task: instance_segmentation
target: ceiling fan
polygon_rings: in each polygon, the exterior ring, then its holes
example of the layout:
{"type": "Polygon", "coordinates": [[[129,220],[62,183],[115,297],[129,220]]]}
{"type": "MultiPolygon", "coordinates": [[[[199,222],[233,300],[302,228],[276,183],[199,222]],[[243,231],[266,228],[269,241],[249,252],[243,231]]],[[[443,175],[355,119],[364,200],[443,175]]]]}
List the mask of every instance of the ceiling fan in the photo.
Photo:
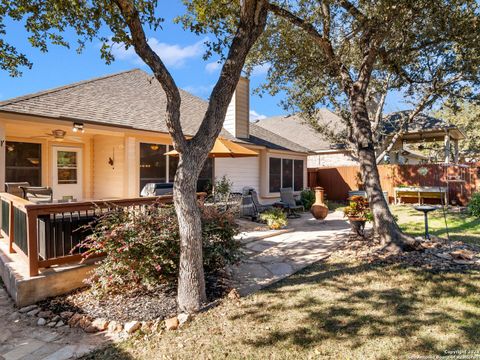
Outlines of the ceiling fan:
{"type": "Polygon", "coordinates": [[[67,136],[67,132],[64,130],[60,129],[56,129],[51,131],[51,132],[41,136],[34,136],[30,138],[44,138],[59,142],[63,142],[64,140],[74,142],[82,142],[82,139],[79,137],[67,136]]]}

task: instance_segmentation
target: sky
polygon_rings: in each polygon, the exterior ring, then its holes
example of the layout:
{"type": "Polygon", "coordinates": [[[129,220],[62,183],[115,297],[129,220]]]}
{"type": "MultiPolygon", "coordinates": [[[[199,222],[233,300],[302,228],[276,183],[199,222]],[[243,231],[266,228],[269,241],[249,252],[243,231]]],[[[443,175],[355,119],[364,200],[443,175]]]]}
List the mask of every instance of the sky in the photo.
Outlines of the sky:
{"type": "MultiPolygon", "coordinates": [[[[51,46],[46,54],[32,47],[27,40],[28,36],[21,23],[9,21],[7,25],[6,40],[15,46],[20,51],[26,54],[33,65],[32,69],[25,68],[21,77],[11,78],[6,71],[0,71],[0,100],[6,99],[101,76],[136,68],[140,68],[148,72],[148,67],[139,59],[131,48],[127,51],[121,46],[116,46],[113,52],[117,60],[108,66],[100,57],[100,42],[96,41],[89,43],[81,54],[77,54],[74,48],[69,49],[58,46],[51,46]]],[[[217,62],[217,58],[212,58],[205,61],[202,57],[205,51],[204,43],[208,35],[197,36],[174,23],[173,19],[185,10],[180,0],[159,0],[159,11],[166,20],[160,31],[147,33],[150,45],[160,56],[172,74],[178,86],[200,97],[207,99],[217,79],[221,65],[217,62]]],[[[251,106],[251,120],[282,114],[286,113],[280,105],[283,95],[272,96],[265,94],[261,97],[252,93],[250,102],[251,106]]],[[[403,101],[401,94],[393,93],[387,97],[385,112],[398,111],[409,107],[403,101]]],[[[264,81],[268,67],[257,67],[250,78],[251,90],[255,89],[264,81]]],[[[73,40],[71,34],[67,33],[66,37],[73,40]]]]}

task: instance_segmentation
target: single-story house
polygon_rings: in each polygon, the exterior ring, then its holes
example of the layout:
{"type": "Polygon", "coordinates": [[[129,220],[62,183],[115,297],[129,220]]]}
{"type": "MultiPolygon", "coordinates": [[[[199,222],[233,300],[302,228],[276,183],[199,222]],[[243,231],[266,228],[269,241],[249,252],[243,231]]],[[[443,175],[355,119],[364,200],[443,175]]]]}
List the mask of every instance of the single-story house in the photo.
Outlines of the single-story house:
{"type": "MultiPolygon", "coordinates": [[[[14,98],[0,102],[0,190],[6,182],[28,182],[33,186],[49,186],[53,188],[54,198],[71,197],[75,199],[106,199],[138,197],[143,186],[150,182],[162,183],[173,182],[178,158],[163,155],[173,147],[164,119],[166,97],[160,85],[150,74],[138,69],[134,69],[14,98]]],[[[203,190],[206,184],[226,174],[233,183],[233,191],[241,191],[244,186],[254,187],[265,202],[272,202],[278,198],[280,187],[293,187],[297,193],[307,185],[307,148],[274,133],[249,121],[249,79],[241,78],[229,107],[221,137],[238,143],[258,153],[258,157],[238,158],[209,158],[199,179],[199,190],[203,190]]],[[[194,135],[202,121],[208,102],[182,90],[181,121],[186,135],[194,135]]]]}
{"type": "MultiPolygon", "coordinates": [[[[322,131],[318,131],[298,114],[271,117],[259,120],[255,124],[282,137],[286,137],[290,140],[307,148],[310,152],[307,163],[307,168],[318,168],[344,166],[359,166],[358,161],[344,142],[335,138],[341,138],[345,130],[345,124],[339,116],[327,109],[318,109],[318,124],[322,131]],[[329,136],[322,132],[328,132],[329,136]]],[[[443,120],[422,114],[418,114],[412,123],[406,125],[404,134],[398,138],[392,148],[387,155],[388,162],[394,164],[415,164],[426,163],[430,161],[429,157],[422,153],[422,144],[415,148],[412,144],[441,141],[445,143],[445,158],[445,162],[458,162],[458,141],[464,139],[465,135],[456,126],[449,124],[443,120]],[[450,155],[453,142],[453,160],[450,155]]],[[[390,113],[384,117],[378,133],[379,152],[387,145],[398,130],[405,116],[408,116],[408,111],[390,113]]]]}

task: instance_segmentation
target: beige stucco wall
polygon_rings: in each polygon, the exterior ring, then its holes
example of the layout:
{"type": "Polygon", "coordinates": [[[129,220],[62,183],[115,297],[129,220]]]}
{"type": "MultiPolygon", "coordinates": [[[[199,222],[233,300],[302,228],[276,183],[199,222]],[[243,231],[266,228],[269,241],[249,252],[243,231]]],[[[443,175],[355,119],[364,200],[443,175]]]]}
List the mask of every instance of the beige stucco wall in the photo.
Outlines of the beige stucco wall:
{"type": "Polygon", "coordinates": [[[93,139],[93,194],[95,199],[116,198],[120,198],[125,196],[124,179],[125,152],[124,137],[118,137],[99,135],[95,135],[93,139]],[[109,159],[113,160],[113,165],[109,165],[109,159]]]}
{"type": "Polygon", "coordinates": [[[1,119],[0,122],[0,173],[0,191],[4,191],[5,175],[5,159],[6,143],[5,145],[6,137],[5,124],[1,119]]]}

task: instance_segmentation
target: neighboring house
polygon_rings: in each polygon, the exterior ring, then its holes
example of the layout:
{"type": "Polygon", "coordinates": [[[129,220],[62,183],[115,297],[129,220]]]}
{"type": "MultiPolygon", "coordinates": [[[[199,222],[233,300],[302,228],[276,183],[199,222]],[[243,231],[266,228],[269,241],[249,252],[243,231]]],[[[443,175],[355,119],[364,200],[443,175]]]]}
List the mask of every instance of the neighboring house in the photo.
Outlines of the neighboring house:
{"type": "MultiPolygon", "coordinates": [[[[290,140],[307,148],[310,152],[307,163],[308,168],[343,166],[351,166],[358,165],[357,160],[351,155],[351,151],[345,148],[345,144],[341,143],[335,143],[325,135],[315,129],[297,114],[286,116],[277,116],[259,120],[255,124],[282,137],[286,137],[290,140]]],[[[340,117],[327,109],[320,109],[318,119],[320,125],[326,127],[328,131],[338,135],[345,130],[345,126],[340,117]]]]}
{"type": "MultiPolygon", "coordinates": [[[[465,137],[461,130],[441,119],[419,114],[412,123],[406,126],[402,135],[397,139],[386,157],[386,161],[393,164],[415,164],[426,163],[432,160],[425,153],[425,143],[440,141],[444,143],[445,162],[458,162],[459,158],[458,149],[458,141],[465,137]],[[413,144],[417,144],[416,149],[413,144]]],[[[358,161],[344,143],[338,143],[332,140],[330,136],[316,130],[297,114],[292,115],[271,117],[257,121],[256,125],[275,133],[305,147],[312,152],[308,157],[308,168],[347,166],[358,166],[358,161]]],[[[385,117],[380,128],[378,137],[380,145],[378,152],[382,151],[390,142],[392,138],[398,131],[405,116],[408,116],[408,111],[390,113],[385,117]]],[[[345,125],[339,117],[328,109],[319,109],[318,125],[334,135],[341,135],[345,130],[345,125]]]]}
{"type": "MultiPolygon", "coordinates": [[[[77,199],[107,199],[139,196],[141,188],[148,182],[173,182],[178,159],[163,155],[173,147],[164,119],[166,102],[165,95],[159,83],[150,75],[137,69],[80,82],[7,100],[0,103],[0,190],[5,182],[28,181],[31,185],[52,186],[55,199],[70,195],[77,199]]],[[[199,190],[214,179],[226,175],[233,181],[234,191],[241,191],[243,187],[249,186],[258,190],[260,197],[272,201],[278,197],[280,187],[292,187],[298,192],[307,185],[306,166],[308,149],[249,122],[249,80],[241,78],[227,113],[221,136],[238,143],[257,152],[259,157],[208,159],[200,177],[199,190]]],[[[182,90],[181,121],[186,135],[194,135],[202,121],[208,102],[182,90]]]]}

